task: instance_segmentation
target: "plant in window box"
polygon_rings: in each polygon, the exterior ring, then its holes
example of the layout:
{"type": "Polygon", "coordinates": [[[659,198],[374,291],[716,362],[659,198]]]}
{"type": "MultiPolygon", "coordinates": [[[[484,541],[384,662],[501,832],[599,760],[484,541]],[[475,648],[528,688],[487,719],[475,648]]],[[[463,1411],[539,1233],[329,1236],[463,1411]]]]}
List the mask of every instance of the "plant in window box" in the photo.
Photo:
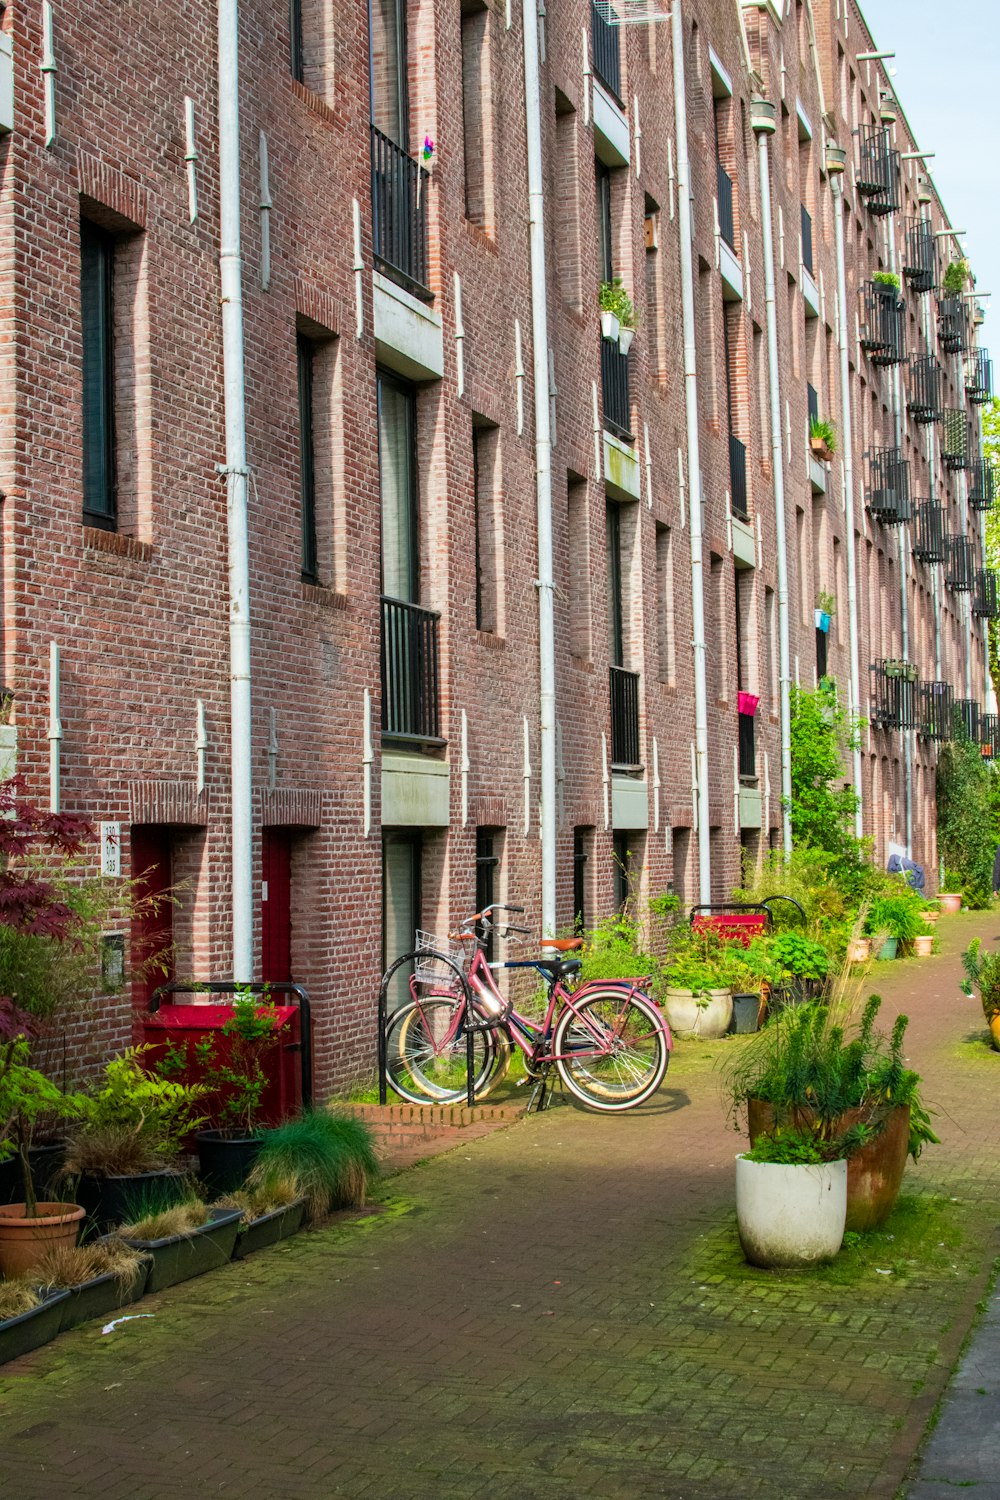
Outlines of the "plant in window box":
{"type": "Polygon", "coordinates": [[[199,1132],[197,1139],[201,1179],[213,1193],[230,1193],[242,1187],[260,1152],[263,1137],[261,1114],[268,1078],[265,1063],[278,1046],[287,1027],[277,1007],[267,998],[261,1000],[248,991],[236,993],[232,1013],[216,1038],[195,1045],[196,1056],[205,1069],[204,1084],[215,1092],[220,1101],[217,1109],[218,1127],[199,1132]]]}
{"type": "Polygon", "coordinates": [[[810,422],[810,446],[814,454],[827,462],[831,461],[836,450],[837,442],[836,425],[830,420],[813,417],[810,422]]]}
{"type": "Polygon", "coordinates": [[[945,297],[961,297],[966,289],[970,272],[968,261],[962,257],[951,262],[945,270],[942,282],[942,289],[945,297]]]}
{"type": "Polygon", "coordinates": [[[637,317],[633,303],[620,278],[616,277],[610,282],[602,282],[599,294],[599,305],[601,312],[602,336],[612,342],[617,340],[621,354],[628,354],[637,324],[637,317]]]}
{"type": "Polygon", "coordinates": [[[878,271],[873,274],[873,284],[885,294],[892,292],[899,293],[901,288],[901,280],[897,273],[886,271],[878,271]]]}

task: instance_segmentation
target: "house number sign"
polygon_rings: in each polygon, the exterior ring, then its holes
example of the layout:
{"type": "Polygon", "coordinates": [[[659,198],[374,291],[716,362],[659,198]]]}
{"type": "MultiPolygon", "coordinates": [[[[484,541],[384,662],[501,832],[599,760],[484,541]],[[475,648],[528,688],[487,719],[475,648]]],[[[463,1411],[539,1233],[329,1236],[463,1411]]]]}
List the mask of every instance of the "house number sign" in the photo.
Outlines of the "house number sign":
{"type": "Polygon", "coordinates": [[[101,872],[103,876],[116,877],[121,876],[121,824],[117,822],[102,822],[100,826],[101,834],[101,872]]]}

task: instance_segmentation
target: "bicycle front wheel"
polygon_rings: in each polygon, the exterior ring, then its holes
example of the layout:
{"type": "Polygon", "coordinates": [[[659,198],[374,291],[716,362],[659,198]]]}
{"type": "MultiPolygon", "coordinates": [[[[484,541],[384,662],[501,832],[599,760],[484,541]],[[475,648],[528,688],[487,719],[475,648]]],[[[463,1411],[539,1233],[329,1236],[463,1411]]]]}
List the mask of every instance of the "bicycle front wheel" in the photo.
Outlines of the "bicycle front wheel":
{"type": "MultiPolygon", "coordinates": [[[[386,1044],[387,1077],[392,1087],[402,1098],[415,1103],[460,1103],[467,1098],[467,1037],[462,1002],[450,997],[431,998],[405,1004],[391,1016],[387,1029],[386,1044]]],[[[494,1083],[496,1071],[505,1072],[509,1057],[509,1045],[504,1037],[490,1030],[473,1032],[474,1085],[475,1097],[482,1097],[494,1083]]]]}
{"type": "Polygon", "coordinates": [[[669,1050],[664,1020],[652,1003],[641,994],[605,989],[587,995],[566,1006],[559,1017],[554,1036],[555,1066],[566,1088],[586,1105],[604,1112],[622,1111],[644,1102],[661,1086],[669,1063],[669,1050]]]}

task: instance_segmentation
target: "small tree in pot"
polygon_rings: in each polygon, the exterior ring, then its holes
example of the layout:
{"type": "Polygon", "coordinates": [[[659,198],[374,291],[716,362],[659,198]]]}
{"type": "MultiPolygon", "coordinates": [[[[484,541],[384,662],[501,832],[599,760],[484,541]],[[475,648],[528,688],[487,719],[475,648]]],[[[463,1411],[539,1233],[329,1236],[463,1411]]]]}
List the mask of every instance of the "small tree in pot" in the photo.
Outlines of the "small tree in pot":
{"type": "Polygon", "coordinates": [[[984,1016],[990,1031],[991,1043],[996,1050],[1000,1050],[1000,952],[981,953],[981,939],[975,938],[962,955],[962,962],[966,977],[961,982],[960,986],[964,994],[971,996],[978,990],[984,1016]]]}
{"type": "Polygon", "coordinates": [[[262,1001],[247,990],[236,994],[232,1013],[223,1026],[218,1040],[211,1038],[195,1045],[196,1060],[206,1069],[203,1076],[205,1085],[216,1093],[220,1101],[216,1113],[218,1128],[201,1131],[197,1138],[201,1176],[207,1188],[220,1194],[240,1189],[256,1159],[262,1143],[261,1114],[268,1078],[265,1062],[276,1049],[287,1026],[275,1005],[267,997],[262,1001]]]}

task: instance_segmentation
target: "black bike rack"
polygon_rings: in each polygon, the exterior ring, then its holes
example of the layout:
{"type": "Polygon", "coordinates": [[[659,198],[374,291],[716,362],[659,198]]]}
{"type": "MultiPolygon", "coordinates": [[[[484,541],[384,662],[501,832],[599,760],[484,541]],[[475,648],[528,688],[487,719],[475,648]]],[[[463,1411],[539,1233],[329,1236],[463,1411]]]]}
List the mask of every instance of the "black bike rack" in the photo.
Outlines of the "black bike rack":
{"type": "Polygon", "coordinates": [[[300,1014],[300,1083],[302,1109],[310,1108],[313,1098],[312,1038],[311,1025],[311,1003],[307,992],[303,986],[290,982],[276,981],[240,984],[232,981],[201,981],[190,980],[171,982],[158,986],[149,999],[148,1010],[153,1015],[159,1010],[163,996],[175,994],[210,994],[229,995],[250,993],[270,998],[276,994],[291,995],[297,1002],[300,1014]]]}

